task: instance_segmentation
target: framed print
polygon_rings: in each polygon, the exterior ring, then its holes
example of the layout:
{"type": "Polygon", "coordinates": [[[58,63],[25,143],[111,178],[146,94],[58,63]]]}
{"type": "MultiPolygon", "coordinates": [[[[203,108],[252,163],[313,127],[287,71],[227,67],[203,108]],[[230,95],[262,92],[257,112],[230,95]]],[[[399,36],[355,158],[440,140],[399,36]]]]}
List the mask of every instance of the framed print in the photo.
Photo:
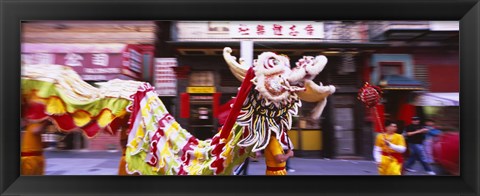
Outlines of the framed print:
{"type": "MultiPolygon", "coordinates": [[[[215,0],[193,1],[109,1],[103,0],[81,1],[1,1],[0,6],[1,25],[0,82],[0,138],[1,142],[0,193],[6,195],[264,195],[480,195],[479,181],[478,102],[479,79],[479,22],[480,6],[476,0],[452,1],[445,0],[427,1],[348,1],[312,0],[290,1],[219,1],[215,0]],[[384,127],[374,123],[374,114],[367,111],[357,95],[358,88],[365,80],[383,87],[383,106],[374,108],[382,114],[382,121],[391,118],[414,121],[415,111],[421,110],[422,119],[450,116],[454,121],[436,120],[446,129],[462,129],[450,137],[459,139],[458,146],[446,145],[437,148],[459,149],[459,160],[456,166],[445,166],[452,175],[444,176],[412,175],[400,176],[376,176],[367,169],[362,173],[339,172],[334,174],[318,175],[302,174],[302,168],[297,168],[297,175],[277,177],[259,175],[249,176],[147,176],[79,175],[73,172],[48,171],[46,175],[35,176],[21,175],[22,137],[18,130],[22,128],[22,114],[21,77],[23,64],[64,64],[75,70],[81,79],[92,84],[117,78],[147,81],[154,84],[167,110],[181,122],[188,124],[196,137],[205,139],[214,136],[222,104],[226,104],[238,91],[236,87],[241,85],[228,69],[219,69],[216,65],[223,60],[221,48],[229,46],[240,53],[239,47],[252,44],[261,50],[253,52],[255,59],[261,52],[274,51],[279,45],[288,48],[278,53],[300,58],[321,52],[337,65],[330,65],[321,76],[329,79],[316,81],[341,86],[325,108],[321,121],[316,121],[306,115],[315,105],[307,105],[292,121],[294,128],[291,138],[299,157],[308,157],[320,151],[325,158],[363,154],[370,162],[374,139],[368,135],[362,135],[360,126],[369,121],[368,132],[384,127]],[[412,53],[438,53],[435,55],[411,55],[405,50],[390,50],[385,42],[371,42],[372,38],[399,45],[416,39],[421,50],[412,46],[412,53]],[[431,40],[449,41],[449,45],[428,45],[431,40]],[[411,102],[395,109],[387,105],[388,101],[398,103],[411,102]],[[125,36],[135,41],[112,44],[113,40],[120,40],[125,36]],[[353,81],[348,78],[357,72],[366,72],[353,81]],[[69,27],[76,29],[77,37],[70,37],[69,27]],[[377,35],[366,23],[382,30],[377,35]],[[111,29],[120,29],[122,36],[110,33],[111,29]],[[405,94],[405,89],[417,91],[421,94],[405,94]],[[435,106],[456,106],[452,109],[439,109],[435,106]],[[85,39],[95,39],[96,44],[86,44],[85,39]],[[211,55],[221,60],[213,60],[201,55],[211,55]],[[405,78],[395,76],[407,76],[414,79],[405,82],[405,78]],[[287,44],[278,43],[286,40],[295,40],[287,44]],[[329,40],[344,40],[333,43],[322,41],[329,40]],[[359,50],[346,50],[348,45],[359,50]],[[424,89],[434,89],[435,93],[429,93],[424,89]],[[59,47],[69,52],[58,52],[59,47]],[[376,34],[376,38],[363,36],[376,34]],[[441,91],[453,91],[447,95],[441,91]],[[199,64],[198,58],[206,61],[199,64]],[[435,74],[449,77],[434,77],[435,74]],[[327,133],[324,129],[336,130],[327,133]]],[[[70,135],[72,142],[62,142],[61,148],[86,148],[94,150],[114,151],[119,157],[121,148],[116,142],[85,132],[95,139],[84,142],[82,134],[70,135]],[[95,146],[94,140],[101,140],[102,145],[95,146]]],[[[42,135],[44,141],[56,141],[54,131],[47,131],[42,135]]],[[[58,167],[66,168],[78,165],[77,163],[59,162],[58,167]]],[[[86,166],[75,171],[98,173],[86,166]]],[[[406,127],[407,123],[398,123],[399,129],[406,127]]],[[[118,164],[106,161],[105,166],[118,164]]],[[[51,127],[62,126],[57,121],[51,127]]]]}

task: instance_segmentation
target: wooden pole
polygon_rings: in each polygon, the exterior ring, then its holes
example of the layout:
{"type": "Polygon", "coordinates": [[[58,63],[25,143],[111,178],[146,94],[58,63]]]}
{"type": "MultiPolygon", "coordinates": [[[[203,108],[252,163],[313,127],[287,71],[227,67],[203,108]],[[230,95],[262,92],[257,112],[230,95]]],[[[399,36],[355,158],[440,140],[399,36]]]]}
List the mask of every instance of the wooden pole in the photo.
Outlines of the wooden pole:
{"type": "Polygon", "coordinates": [[[126,171],[126,163],[125,156],[127,145],[128,136],[127,132],[128,128],[125,126],[126,127],[122,127],[120,133],[120,145],[122,148],[122,154],[119,165],[118,171],[118,175],[129,175],[126,171]]]}

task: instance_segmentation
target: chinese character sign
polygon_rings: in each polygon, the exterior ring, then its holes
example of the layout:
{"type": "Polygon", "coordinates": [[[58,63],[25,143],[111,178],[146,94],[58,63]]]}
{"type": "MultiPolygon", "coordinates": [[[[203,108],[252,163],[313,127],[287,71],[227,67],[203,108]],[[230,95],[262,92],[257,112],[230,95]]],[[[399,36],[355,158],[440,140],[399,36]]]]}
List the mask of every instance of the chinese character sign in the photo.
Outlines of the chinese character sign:
{"type": "Polygon", "coordinates": [[[108,66],[109,64],[109,56],[106,54],[92,54],[92,64],[95,65],[104,66],[108,66]]]}
{"type": "Polygon", "coordinates": [[[83,64],[82,62],[84,59],[82,55],[74,53],[69,53],[64,57],[65,61],[65,65],[72,66],[72,67],[77,66],[82,66],[83,64]]]}
{"type": "Polygon", "coordinates": [[[274,35],[278,36],[282,36],[283,35],[282,32],[283,25],[277,24],[273,24],[273,29],[272,27],[274,34],[274,35]]]}
{"type": "Polygon", "coordinates": [[[177,59],[175,58],[155,58],[155,70],[154,74],[155,82],[155,87],[157,92],[159,96],[176,96],[177,86],[177,81],[175,73],[173,69],[173,67],[177,67],[177,59]]]}
{"type": "Polygon", "coordinates": [[[297,21],[283,22],[267,22],[245,21],[238,21],[236,22],[231,22],[231,29],[230,34],[232,38],[300,38],[304,39],[306,38],[315,39],[324,38],[324,29],[323,22],[312,22],[297,21]]]}
{"type": "Polygon", "coordinates": [[[250,33],[250,28],[246,25],[244,24],[240,24],[238,28],[238,33],[242,35],[249,35],[250,33]]]}
{"type": "Polygon", "coordinates": [[[257,29],[256,34],[262,36],[265,34],[265,26],[260,24],[256,25],[256,31],[257,29]]]}
{"type": "Polygon", "coordinates": [[[293,37],[298,36],[299,32],[299,31],[296,30],[296,25],[292,25],[288,28],[290,29],[289,35],[293,36],[295,36],[293,37]]]}

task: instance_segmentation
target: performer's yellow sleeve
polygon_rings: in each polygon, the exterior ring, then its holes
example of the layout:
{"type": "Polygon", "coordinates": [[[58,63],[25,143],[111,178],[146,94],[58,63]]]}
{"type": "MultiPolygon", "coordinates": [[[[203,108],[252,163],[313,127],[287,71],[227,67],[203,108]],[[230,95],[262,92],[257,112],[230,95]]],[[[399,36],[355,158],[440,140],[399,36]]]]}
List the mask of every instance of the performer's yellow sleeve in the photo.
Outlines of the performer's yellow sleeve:
{"type": "Polygon", "coordinates": [[[406,143],[404,137],[402,135],[398,134],[396,134],[395,141],[391,143],[397,144],[395,145],[400,145],[406,147],[406,143]]]}

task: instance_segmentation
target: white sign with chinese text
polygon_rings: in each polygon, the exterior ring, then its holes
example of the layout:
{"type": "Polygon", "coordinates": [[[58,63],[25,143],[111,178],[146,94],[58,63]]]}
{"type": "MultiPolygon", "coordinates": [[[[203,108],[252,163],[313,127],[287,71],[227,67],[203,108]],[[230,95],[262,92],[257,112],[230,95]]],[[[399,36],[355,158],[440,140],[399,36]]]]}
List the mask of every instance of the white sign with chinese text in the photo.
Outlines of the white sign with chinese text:
{"type": "Polygon", "coordinates": [[[270,22],[246,21],[237,21],[230,23],[230,36],[233,38],[306,38],[315,39],[324,38],[324,27],[323,22],[306,21],[270,22]]]}
{"type": "Polygon", "coordinates": [[[36,53],[32,54],[22,54],[21,56],[23,65],[24,64],[54,64],[55,62],[55,56],[54,54],[46,53],[36,53]]]}
{"type": "Polygon", "coordinates": [[[155,69],[154,73],[155,83],[154,82],[156,91],[159,96],[176,96],[177,92],[177,81],[175,73],[173,69],[173,67],[177,67],[177,59],[175,58],[155,58],[155,69]]]}

